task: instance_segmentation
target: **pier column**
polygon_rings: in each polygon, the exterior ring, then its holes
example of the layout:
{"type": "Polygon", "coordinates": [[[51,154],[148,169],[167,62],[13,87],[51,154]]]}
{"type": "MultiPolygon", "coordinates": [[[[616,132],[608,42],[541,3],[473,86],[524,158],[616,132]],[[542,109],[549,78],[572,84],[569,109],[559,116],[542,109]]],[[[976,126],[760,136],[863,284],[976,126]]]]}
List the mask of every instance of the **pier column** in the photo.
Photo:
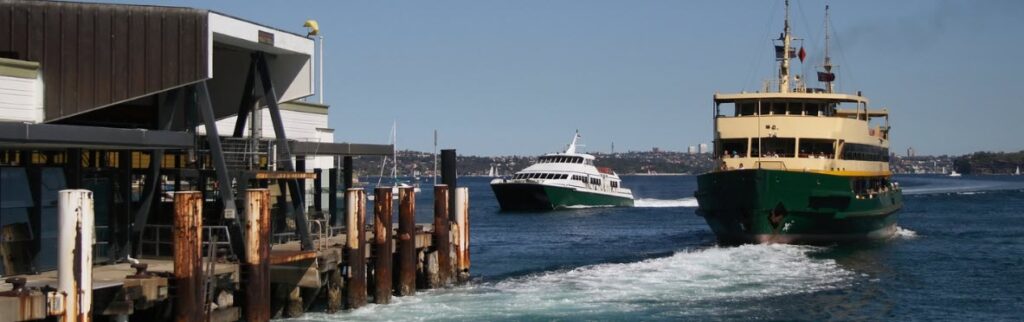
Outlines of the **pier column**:
{"type": "Polygon", "coordinates": [[[434,229],[432,237],[433,241],[433,246],[436,253],[438,271],[437,278],[437,285],[432,285],[433,288],[450,284],[452,269],[450,251],[451,253],[450,242],[449,217],[448,215],[449,195],[448,186],[443,184],[434,186],[434,229]]]}
{"type": "MultiPolygon", "coordinates": [[[[90,190],[74,189],[59,191],[58,208],[59,214],[58,223],[59,229],[58,264],[58,291],[65,295],[64,310],[61,320],[67,322],[84,322],[91,321],[93,286],[92,274],[94,233],[94,211],[93,194],[90,190]]],[[[14,312],[4,312],[4,314],[17,314],[14,312]]]]}
{"type": "Polygon", "coordinates": [[[196,191],[174,192],[174,216],[173,220],[174,232],[173,240],[174,250],[174,274],[176,289],[175,314],[176,322],[206,321],[205,296],[202,292],[204,280],[202,266],[202,201],[201,194],[196,191]]]}
{"type": "Polygon", "coordinates": [[[398,243],[398,283],[396,286],[397,295],[402,296],[409,296],[415,294],[416,284],[416,276],[417,260],[415,230],[415,188],[411,187],[404,187],[399,190],[400,207],[399,214],[398,243]]]}
{"type": "Polygon", "coordinates": [[[457,260],[456,275],[459,281],[465,281],[469,279],[470,258],[469,245],[469,225],[469,189],[465,187],[455,188],[455,215],[456,239],[455,243],[457,260]]]}
{"type": "Polygon", "coordinates": [[[386,304],[390,302],[392,291],[392,259],[393,255],[392,240],[392,221],[393,203],[392,199],[393,193],[391,187],[380,187],[375,189],[374,234],[375,257],[374,266],[374,303],[379,304],[386,304]]]}
{"type": "Polygon", "coordinates": [[[268,189],[247,189],[245,222],[243,226],[246,242],[244,243],[246,252],[244,270],[248,276],[242,286],[245,298],[244,317],[246,321],[267,321],[271,318],[270,309],[271,294],[269,268],[270,244],[268,239],[271,232],[270,207],[270,193],[268,189]]]}
{"type": "Polygon", "coordinates": [[[345,248],[348,266],[348,280],[346,284],[346,308],[353,309],[364,306],[367,302],[366,277],[365,223],[365,191],[357,188],[347,189],[346,196],[346,227],[347,231],[345,248]]]}

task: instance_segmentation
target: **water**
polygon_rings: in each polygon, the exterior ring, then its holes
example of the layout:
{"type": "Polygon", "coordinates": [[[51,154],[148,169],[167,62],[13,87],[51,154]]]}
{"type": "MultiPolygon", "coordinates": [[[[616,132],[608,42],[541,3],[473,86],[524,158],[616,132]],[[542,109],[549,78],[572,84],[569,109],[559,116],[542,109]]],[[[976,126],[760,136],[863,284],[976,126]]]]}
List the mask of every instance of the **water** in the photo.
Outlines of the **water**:
{"type": "MultiPolygon", "coordinates": [[[[374,305],[335,315],[309,313],[301,320],[332,321],[458,320],[462,321],[529,320],[1005,320],[1024,320],[1024,177],[974,177],[898,176],[906,195],[898,237],[884,244],[822,247],[779,245],[750,245],[719,248],[701,218],[694,215],[696,182],[692,176],[624,177],[639,199],[635,208],[594,208],[532,213],[500,213],[485,178],[460,178],[460,184],[471,188],[473,283],[448,289],[423,291],[414,297],[394,298],[391,305],[374,305]]],[[[420,195],[418,221],[429,222],[429,188],[420,195]]]]}

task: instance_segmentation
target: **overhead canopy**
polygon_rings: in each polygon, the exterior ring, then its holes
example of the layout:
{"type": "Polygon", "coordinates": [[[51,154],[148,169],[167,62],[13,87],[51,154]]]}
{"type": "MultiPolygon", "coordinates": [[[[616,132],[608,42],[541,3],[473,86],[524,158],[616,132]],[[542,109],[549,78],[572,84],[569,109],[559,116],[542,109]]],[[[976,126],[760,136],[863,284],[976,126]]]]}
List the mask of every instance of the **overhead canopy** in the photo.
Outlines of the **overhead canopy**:
{"type": "Polygon", "coordinates": [[[345,156],[355,156],[360,155],[364,156],[373,155],[393,155],[393,145],[342,143],[327,143],[296,141],[291,141],[290,146],[293,153],[297,155],[345,156]]]}
{"type": "Polygon", "coordinates": [[[0,122],[0,144],[6,148],[57,148],[61,149],[70,148],[109,149],[185,149],[194,147],[194,135],[184,132],[113,128],[89,126],[50,124],[37,124],[14,122],[0,122]]]}

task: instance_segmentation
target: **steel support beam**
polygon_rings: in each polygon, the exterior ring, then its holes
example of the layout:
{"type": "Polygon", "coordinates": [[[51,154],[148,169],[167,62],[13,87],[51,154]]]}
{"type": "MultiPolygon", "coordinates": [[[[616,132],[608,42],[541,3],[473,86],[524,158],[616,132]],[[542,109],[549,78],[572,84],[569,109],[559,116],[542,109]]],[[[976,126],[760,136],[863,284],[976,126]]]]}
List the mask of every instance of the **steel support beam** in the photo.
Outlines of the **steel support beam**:
{"type": "Polygon", "coordinates": [[[231,186],[231,179],[229,175],[221,146],[220,138],[216,126],[216,120],[214,116],[213,109],[206,81],[204,81],[196,84],[196,89],[199,111],[206,130],[206,137],[209,145],[213,165],[216,172],[217,179],[223,206],[223,218],[228,219],[235,219],[237,214],[237,208],[231,186]]]}
{"type": "MultiPolygon", "coordinates": [[[[293,155],[290,148],[284,128],[283,122],[278,104],[278,98],[273,85],[266,59],[266,54],[258,51],[255,56],[257,70],[261,80],[261,84],[264,93],[263,98],[264,102],[268,107],[277,139],[278,152],[281,156],[278,162],[284,171],[294,171],[295,169],[292,159],[293,155]]],[[[309,250],[313,248],[311,237],[309,231],[308,220],[304,204],[304,195],[301,190],[298,180],[288,180],[288,188],[292,198],[292,207],[295,212],[295,220],[303,250],[309,250]]]]}

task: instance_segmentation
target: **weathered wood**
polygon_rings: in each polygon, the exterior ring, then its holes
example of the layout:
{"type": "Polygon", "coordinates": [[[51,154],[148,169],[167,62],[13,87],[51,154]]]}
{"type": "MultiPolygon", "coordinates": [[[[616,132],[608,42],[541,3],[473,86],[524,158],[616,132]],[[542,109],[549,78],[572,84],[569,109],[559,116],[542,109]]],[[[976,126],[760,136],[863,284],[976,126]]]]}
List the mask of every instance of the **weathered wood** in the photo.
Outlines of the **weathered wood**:
{"type": "Polygon", "coordinates": [[[393,204],[392,199],[393,193],[391,187],[380,187],[375,189],[374,214],[374,244],[375,248],[374,269],[374,303],[381,304],[386,304],[390,302],[392,291],[392,222],[393,204]]]}
{"type": "Polygon", "coordinates": [[[174,271],[176,290],[175,315],[177,321],[205,321],[205,296],[201,293],[204,281],[202,267],[202,201],[201,194],[196,191],[188,191],[184,192],[176,192],[174,196],[174,271]]]}
{"type": "Polygon", "coordinates": [[[468,188],[464,187],[460,187],[455,190],[456,196],[455,214],[456,232],[456,249],[457,265],[455,268],[457,277],[459,281],[466,281],[469,277],[470,260],[469,243],[470,239],[469,218],[469,195],[468,188]]]}
{"type": "Polygon", "coordinates": [[[449,201],[449,195],[448,186],[443,184],[434,186],[434,221],[433,244],[438,257],[437,263],[439,268],[438,276],[440,285],[446,285],[450,283],[452,269],[450,251],[451,253],[448,209],[449,201]]]}
{"type": "Polygon", "coordinates": [[[246,283],[241,284],[245,298],[244,317],[247,321],[266,321],[271,318],[270,311],[271,290],[270,285],[270,242],[267,238],[271,233],[270,203],[270,194],[268,189],[248,189],[246,199],[247,203],[244,229],[246,250],[244,267],[247,274],[246,283]]]}
{"type": "Polygon", "coordinates": [[[365,232],[365,190],[353,188],[347,190],[346,195],[347,202],[346,209],[347,237],[346,246],[347,262],[349,267],[348,272],[348,279],[346,283],[346,308],[353,309],[361,307],[367,304],[365,243],[366,239],[365,232]]]}
{"type": "Polygon", "coordinates": [[[396,293],[400,296],[409,296],[415,294],[416,284],[416,275],[417,259],[415,233],[415,188],[411,187],[404,187],[399,190],[399,197],[400,205],[399,216],[398,241],[398,282],[396,286],[396,293]]]}

